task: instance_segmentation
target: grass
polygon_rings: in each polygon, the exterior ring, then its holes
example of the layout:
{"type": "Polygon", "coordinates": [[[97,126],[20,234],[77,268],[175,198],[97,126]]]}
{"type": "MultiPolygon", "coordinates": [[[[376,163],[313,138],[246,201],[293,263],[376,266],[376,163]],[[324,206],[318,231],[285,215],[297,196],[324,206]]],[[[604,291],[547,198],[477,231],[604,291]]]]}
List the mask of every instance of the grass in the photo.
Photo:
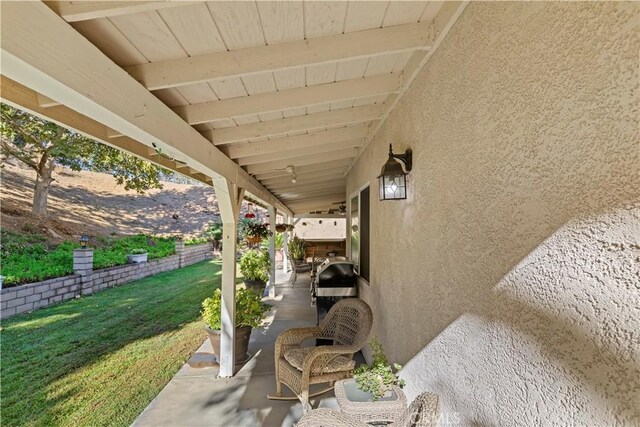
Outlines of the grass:
{"type": "Polygon", "coordinates": [[[129,426],[202,342],[205,336],[200,315],[201,302],[220,286],[220,261],[205,262],[140,280],[126,285],[6,320],[0,333],[2,353],[0,402],[3,426],[129,426]]]}
{"type": "MultiPolygon", "coordinates": [[[[72,274],[73,270],[73,250],[80,247],[78,242],[65,242],[53,247],[47,246],[45,236],[31,233],[19,234],[4,229],[1,233],[2,243],[0,254],[1,274],[6,276],[2,287],[10,287],[25,283],[29,283],[72,274]]],[[[127,255],[137,248],[148,252],[148,260],[169,256],[175,253],[175,246],[174,239],[142,235],[136,235],[117,238],[109,237],[97,237],[90,245],[95,246],[94,255],[94,269],[104,268],[127,263],[127,255]]]]}

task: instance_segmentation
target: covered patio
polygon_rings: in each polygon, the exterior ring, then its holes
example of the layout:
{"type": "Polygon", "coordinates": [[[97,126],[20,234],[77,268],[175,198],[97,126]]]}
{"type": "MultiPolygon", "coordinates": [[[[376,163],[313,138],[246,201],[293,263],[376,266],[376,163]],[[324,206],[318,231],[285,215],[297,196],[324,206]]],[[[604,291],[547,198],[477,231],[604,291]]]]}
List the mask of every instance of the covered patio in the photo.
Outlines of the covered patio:
{"type": "MultiPolygon", "coordinates": [[[[640,255],[640,62],[640,9],[638,3],[477,3],[462,1],[188,1],[21,1],[1,3],[1,101],[214,187],[223,222],[221,355],[219,367],[184,367],[136,421],[136,425],[292,425],[302,413],[299,404],[266,400],[273,387],[273,341],[282,329],[316,324],[305,275],[292,288],[286,271],[275,273],[275,238],[270,239],[271,268],[268,293],[275,315],[263,335],[254,331],[251,346],[255,358],[236,373],[234,358],[237,230],[240,204],[245,197],[268,209],[271,232],[280,216],[286,224],[301,223],[307,218],[346,218],[344,253],[356,265],[359,297],[373,309],[373,330],[393,360],[403,364],[409,400],[428,390],[439,395],[443,425],[631,425],[639,421],[640,355],[638,342],[640,255]]],[[[313,404],[333,405],[328,394],[313,404]]],[[[206,356],[196,355],[190,363],[207,363],[206,356]]]]}

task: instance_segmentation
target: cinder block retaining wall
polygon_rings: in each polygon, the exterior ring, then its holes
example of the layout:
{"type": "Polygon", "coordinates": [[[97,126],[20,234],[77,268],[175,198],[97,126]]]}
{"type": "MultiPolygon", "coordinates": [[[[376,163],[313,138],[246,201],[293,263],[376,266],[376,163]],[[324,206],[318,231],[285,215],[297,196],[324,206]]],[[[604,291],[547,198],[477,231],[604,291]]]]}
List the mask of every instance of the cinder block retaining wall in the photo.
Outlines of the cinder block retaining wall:
{"type": "Polygon", "coordinates": [[[213,249],[211,243],[186,247],[182,242],[176,242],[176,254],[171,256],[138,264],[130,264],[97,270],[91,269],[93,255],[91,250],[74,252],[74,272],[80,273],[10,288],[2,289],[0,303],[0,318],[5,318],[22,313],[74,298],[81,295],[87,295],[103,289],[123,284],[159,273],[172,270],[193,264],[201,261],[213,259],[213,249]]]}

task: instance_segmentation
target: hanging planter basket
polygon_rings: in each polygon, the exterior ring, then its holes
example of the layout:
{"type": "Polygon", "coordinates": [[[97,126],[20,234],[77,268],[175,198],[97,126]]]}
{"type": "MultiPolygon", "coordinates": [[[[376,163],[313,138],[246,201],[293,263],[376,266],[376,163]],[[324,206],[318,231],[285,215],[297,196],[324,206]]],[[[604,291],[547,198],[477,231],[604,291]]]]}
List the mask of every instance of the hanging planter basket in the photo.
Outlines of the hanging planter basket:
{"type": "Polygon", "coordinates": [[[287,231],[287,225],[285,224],[276,224],[275,228],[276,232],[281,233],[287,231]]]}
{"type": "Polygon", "coordinates": [[[258,245],[256,244],[262,243],[261,242],[263,238],[259,236],[246,236],[246,240],[249,245],[258,245]]]}

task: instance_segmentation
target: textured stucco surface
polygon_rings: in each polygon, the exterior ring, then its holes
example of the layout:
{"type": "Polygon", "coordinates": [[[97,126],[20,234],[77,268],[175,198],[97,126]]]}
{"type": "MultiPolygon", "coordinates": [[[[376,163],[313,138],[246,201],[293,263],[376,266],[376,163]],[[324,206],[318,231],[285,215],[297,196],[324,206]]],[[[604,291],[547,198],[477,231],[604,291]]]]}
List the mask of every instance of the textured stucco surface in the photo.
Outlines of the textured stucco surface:
{"type": "Polygon", "coordinates": [[[371,285],[361,284],[361,295],[374,308],[375,330],[391,359],[403,363],[409,398],[426,389],[441,396],[444,424],[479,425],[640,425],[640,266],[639,3],[471,3],[348,175],[347,195],[369,181],[374,185],[391,141],[398,152],[412,146],[415,166],[409,177],[409,199],[399,202],[371,202],[371,285]]]}

